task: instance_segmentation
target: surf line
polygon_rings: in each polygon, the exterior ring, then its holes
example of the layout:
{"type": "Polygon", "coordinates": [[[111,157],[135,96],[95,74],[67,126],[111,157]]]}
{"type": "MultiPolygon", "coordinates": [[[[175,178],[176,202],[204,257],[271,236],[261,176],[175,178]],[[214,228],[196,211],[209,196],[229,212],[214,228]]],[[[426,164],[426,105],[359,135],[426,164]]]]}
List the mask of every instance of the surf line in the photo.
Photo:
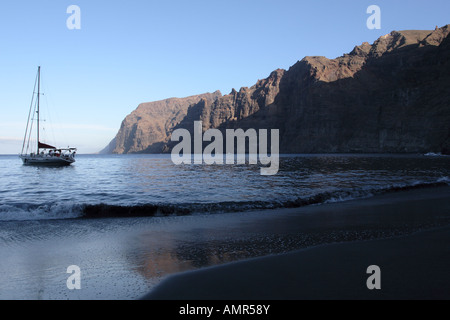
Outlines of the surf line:
{"type": "Polygon", "coordinates": [[[202,164],[211,165],[216,164],[220,165],[245,164],[247,156],[245,151],[248,150],[248,163],[252,165],[261,164],[260,175],[274,175],[278,173],[279,167],[279,129],[270,129],[271,140],[270,149],[270,156],[268,153],[268,129],[262,129],[256,130],[251,128],[246,131],[242,129],[226,129],[225,138],[225,143],[226,155],[223,154],[224,148],[224,138],[222,132],[217,129],[209,129],[203,133],[202,126],[202,121],[195,121],[193,133],[194,135],[193,142],[190,131],[181,128],[174,130],[171,136],[171,142],[180,142],[172,148],[171,157],[172,162],[177,165],[186,164],[202,164]],[[203,148],[203,142],[211,142],[203,148]],[[246,142],[248,139],[248,149],[246,142]],[[192,155],[192,145],[194,150],[192,155]]]}

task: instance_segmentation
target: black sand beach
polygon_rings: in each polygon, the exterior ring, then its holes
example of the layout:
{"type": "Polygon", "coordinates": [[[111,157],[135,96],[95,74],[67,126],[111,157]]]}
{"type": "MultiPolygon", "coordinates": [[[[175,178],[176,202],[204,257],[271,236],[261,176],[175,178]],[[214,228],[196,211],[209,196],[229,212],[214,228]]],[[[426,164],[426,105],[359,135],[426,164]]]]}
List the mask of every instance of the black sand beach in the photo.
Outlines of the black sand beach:
{"type": "Polygon", "coordinates": [[[177,274],[169,277],[143,298],[158,300],[251,300],[338,299],[450,299],[450,225],[450,187],[441,187],[398,192],[382,195],[367,199],[295,209],[282,210],[261,220],[255,219],[253,226],[261,231],[270,230],[284,236],[307,233],[335,235],[335,243],[313,245],[308,248],[283,254],[275,254],[177,274]],[[366,283],[368,278],[367,267],[377,265],[381,270],[381,290],[368,290],[366,283]]]}

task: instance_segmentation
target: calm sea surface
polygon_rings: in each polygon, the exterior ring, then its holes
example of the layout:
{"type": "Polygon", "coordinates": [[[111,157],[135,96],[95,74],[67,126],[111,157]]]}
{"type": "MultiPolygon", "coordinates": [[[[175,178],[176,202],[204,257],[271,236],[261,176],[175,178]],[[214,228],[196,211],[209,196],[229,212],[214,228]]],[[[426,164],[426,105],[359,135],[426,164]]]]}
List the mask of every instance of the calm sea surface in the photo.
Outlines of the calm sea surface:
{"type": "Polygon", "coordinates": [[[259,165],[173,165],[169,155],[81,155],[71,167],[54,168],[23,166],[18,156],[0,156],[0,221],[79,218],[87,215],[105,217],[112,216],[211,213],[297,206],[339,201],[371,196],[380,192],[388,192],[394,189],[415,186],[419,184],[450,183],[450,157],[441,156],[379,155],[317,155],[283,156],[280,160],[280,170],[276,176],[261,176],[259,165]]]}

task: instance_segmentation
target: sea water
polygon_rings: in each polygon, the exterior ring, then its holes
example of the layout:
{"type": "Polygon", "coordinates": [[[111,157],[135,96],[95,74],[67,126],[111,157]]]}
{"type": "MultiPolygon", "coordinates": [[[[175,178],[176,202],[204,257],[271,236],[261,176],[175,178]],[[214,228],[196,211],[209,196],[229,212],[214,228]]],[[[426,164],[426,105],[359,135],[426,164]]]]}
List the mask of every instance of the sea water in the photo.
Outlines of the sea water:
{"type": "Polygon", "coordinates": [[[59,168],[23,166],[17,156],[0,156],[0,221],[80,218],[84,216],[97,217],[117,216],[213,213],[298,206],[366,197],[379,193],[418,185],[450,183],[450,157],[440,156],[400,155],[320,155],[282,156],[280,160],[280,172],[273,176],[261,176],[257,165],[173,165],[169,155],[80,155],[74,165],[59,168]]]}
{"type": "Polygon", "coordinates": [[[450,158],[445,156],[401,155],[286,155],[281,157],[279,174],[272,176],[261,176],[258,165],[173,165],[169,155],[80,155],[72,166],[60,168],[23,166],[18,156],[0,156],[0,299],[135,299],[144,294],[166,275],[255,256],[287,251],[311,236],[283,237],[275,232],[249,231],[259,215],[261,220],[272,212],[261,209],[291,208],[351,200],[406,189],[450,184],[450,158]],[[81,290],[69,290],[66,283],[69,275],[66,268],[75,264],[81,268],[81,290]]]}

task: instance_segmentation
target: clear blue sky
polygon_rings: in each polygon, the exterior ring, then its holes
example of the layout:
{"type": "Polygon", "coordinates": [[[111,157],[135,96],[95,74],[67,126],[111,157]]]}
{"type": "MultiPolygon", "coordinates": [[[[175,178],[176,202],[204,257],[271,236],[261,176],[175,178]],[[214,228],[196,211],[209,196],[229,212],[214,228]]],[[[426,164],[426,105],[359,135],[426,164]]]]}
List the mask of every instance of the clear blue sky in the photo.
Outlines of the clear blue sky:
{"type": "Polygon", "coordinates": [[[221,90],[224,95],[233,89],[252,85],[278,68],[288,68],[305,56],[318,55],[334,58],[352,50],[354,46],[366,41],[371,43],[379,37],[393,30],[430,29],[450,23],[450,0],[398,0],[392,1],[370,0],[337,1],[265,0],[189,0],[170,1],[134,0],[123,1],[85,0],[7,0],[0,3],[0,154],[16,154],[20,152],[37,66],[41,65],[44,96],[43,104],[51,109],[48,121],[61,124],[48,137],[48,142],[79,147],[79,153],[97,152],[109,143],[117,132],[124,117],[134,110],[139,103],[221,90]],[[70,30],[66,27],[67,7],[74,4],[81,8],[81,30],[70,30]],[[369,30],[366,26],[368,5],[377,4],[381,9],[381,30],[369,30]]]}

